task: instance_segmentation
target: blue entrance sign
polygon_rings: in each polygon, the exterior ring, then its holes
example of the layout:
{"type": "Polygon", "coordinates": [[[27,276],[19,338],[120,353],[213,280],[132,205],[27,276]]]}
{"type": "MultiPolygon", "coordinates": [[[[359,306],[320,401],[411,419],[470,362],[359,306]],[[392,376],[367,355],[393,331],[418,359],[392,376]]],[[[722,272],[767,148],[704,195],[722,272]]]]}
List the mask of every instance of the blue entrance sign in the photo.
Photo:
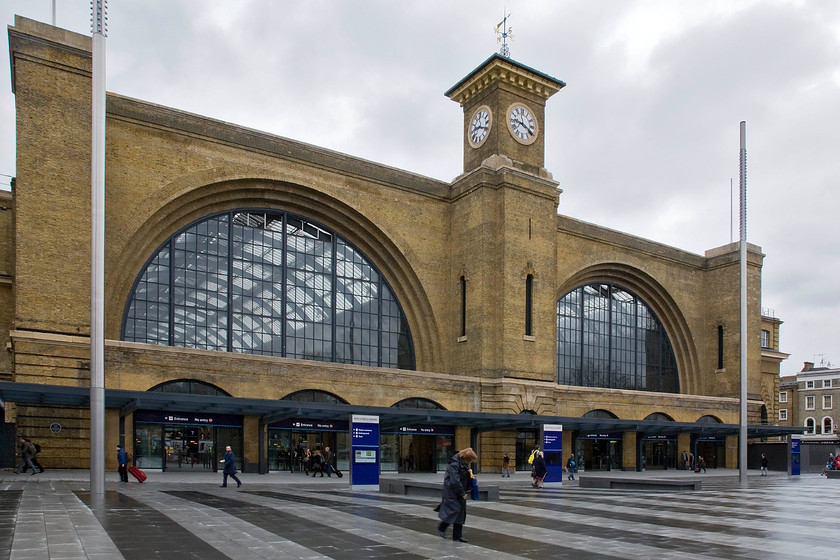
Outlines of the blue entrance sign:
{"type": "Polygon", "coordinates": [[[556,483],[562,486],[563,474],[562,443],[562,425],[546,424],[542,426],[542,447],[546,464],[547,474],[545,480],[545,484],[552,484],[556,483]]]}
{"type": "Polygon", "coordinates": [[[351,415],[351,447],[352,453],[350,470],[351,486],[369,486],[378,488],[379,482],[379,450],[380,438],[379,417],[370,415],[351,415]]]}
{"type": "Polygon", "coordinates": [[[790,441],[790,475],[800,475],[801,473],[800,455],[801,451],[801,438],[792,437],[790,441]]]}

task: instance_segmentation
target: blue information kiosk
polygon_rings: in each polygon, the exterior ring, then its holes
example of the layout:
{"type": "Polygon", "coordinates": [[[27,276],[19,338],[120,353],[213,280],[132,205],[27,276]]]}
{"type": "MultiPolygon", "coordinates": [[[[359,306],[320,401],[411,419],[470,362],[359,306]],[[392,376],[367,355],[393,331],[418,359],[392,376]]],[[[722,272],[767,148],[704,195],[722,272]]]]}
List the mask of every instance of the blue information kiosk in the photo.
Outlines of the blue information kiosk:
{"type": "Polygon", "coordinates": [[[562,486],[563,476],[562,445],[562,425],[556,424],[544,424],[541,429],[542,435],[541,440],[547,472],[544,483],[545,486],[562,486]]]}
{"type": "Polygon", "coordinates": [[[379,490],[379,454],[380,436],[379,417],[371,415],[354,415],[350,418],[351,444],[350,481],[352,489],[369,490],[379,490]]]}

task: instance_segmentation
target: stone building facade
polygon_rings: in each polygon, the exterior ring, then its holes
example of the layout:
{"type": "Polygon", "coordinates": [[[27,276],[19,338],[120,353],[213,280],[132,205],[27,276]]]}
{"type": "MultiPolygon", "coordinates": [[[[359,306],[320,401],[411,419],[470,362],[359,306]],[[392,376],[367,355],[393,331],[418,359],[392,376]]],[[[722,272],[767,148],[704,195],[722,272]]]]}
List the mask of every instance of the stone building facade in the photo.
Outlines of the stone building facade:
{"type": "MultiPolygon", "coordinates": [[[[561,192],[544,163],[544,113],[564,82],[495,54],[446,93],[464,108],[464,173],[448,183],[273,135],[111,93],[107,94],[106,157],[105,387],[142,392],[184,380],[232,397],[280,399],[309,392],[328,393],[343,403],[387,407],[414,399],[453,411],[576,417],[599,415],[620,419],[737,423],[739,415],[739,252],[737,243],[695,254],[556,213],[561,192]],[[343,240],[379,273],[399,307],[409,363],[385,365],[210,349],[188,344],[139,342],[126,337],[132,307],[154,259],[170,242],[215,215],[235,220],[250,214],[306,220],[326,237],[343,240]],[[671,381],[658,391],[636,385],[559,382],[558,331],[560,303],[573,291],[585,289],[636,299],[666,335],[674,366],[662,370],[671,381]]],[[[0,212],[0,338],[8,351],[0,355],[0,372],[13,382],[86,388],[90,378],[91,158],[91,38],[19,17],[8,31],[17,117],[17,172],[12,193],[0,193],[4,211],[0,212]]],[[[564,448],[580,452],[591,469],[604,466],[592,456],[611,454],[609,467],[634,468],[642,461],[674,466],[678,451],[705,445],[718,454],[718,466],[737,466],[736,437],[707,442],[684,433],[641,450],[636,433],[563,433],[564,448]]],[[[42,462],[49,466],[85,467],[89,457],[88,410],[82,407],[42,407],[8,402],[4,420],[43,442],[42,462]],[[47,429],[56,422],[64,427],[59,434],[47,429]]],[[[777,416],[779,363],[786,355],[760,348],[762,249],[748,245],[748,370],[749,424],[777,416]]],[[[483,468],[496,468],[501,456],[533,446],[532,434],[501,430],[484,432],[477,441],[483,468]]],[[[140,440],[135,410],[106,410],[107,450],[123,436],[140,440]]],[[[260,419],[244,414],[239,425],[242,456],[253,461],[258,455],[260,419]]],[[[469,429],[455,425],[450,439],[453,447],[469,444],[469,429]]]]}

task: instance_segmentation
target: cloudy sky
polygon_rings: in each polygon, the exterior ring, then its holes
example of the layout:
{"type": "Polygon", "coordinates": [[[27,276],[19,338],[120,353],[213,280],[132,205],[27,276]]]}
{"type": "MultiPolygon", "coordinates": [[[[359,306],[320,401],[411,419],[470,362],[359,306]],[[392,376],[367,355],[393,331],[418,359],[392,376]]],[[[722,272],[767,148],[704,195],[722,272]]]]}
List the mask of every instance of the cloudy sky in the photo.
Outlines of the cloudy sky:
{"type": "MultiPolygon", "coordinates": [[[[568,86],[549,100],[546,113],[546,166],[562,187],[560,213],[700,254],[738,238],[738,223],[732,228],[730,186],[734,182],[736,221],[738,216],[739,122],[747,121],[748,181],[748,240],[765,252],[762,305],[783,320],[780,350],[792,354],[781,366],[786,375],[800,370],[804,361],[840,363],[840,32],[840,2],[825,0],[702,0],[484,0],[350,1],[328,0],[110,0],[107,48],[107,90],[280,135],[450,182],[462,171],[462,115],[460,107],[442,94],[498,49],[494,28],[507,8],[513,33],[511,58],[566,82],[568,86]]],[[[14,173],[14,100],[8,78],[0,93],[0,189],[14,173]]],[[[57,0],[57,25],[89,35],[90,0],[57,0]]],[[[15,14],[51,23],[52,0],[0,0],[0,13],[9,25],[15,14]]],[[[9,76],[8,56],[0,56],[0,75],[9,76]]]]}

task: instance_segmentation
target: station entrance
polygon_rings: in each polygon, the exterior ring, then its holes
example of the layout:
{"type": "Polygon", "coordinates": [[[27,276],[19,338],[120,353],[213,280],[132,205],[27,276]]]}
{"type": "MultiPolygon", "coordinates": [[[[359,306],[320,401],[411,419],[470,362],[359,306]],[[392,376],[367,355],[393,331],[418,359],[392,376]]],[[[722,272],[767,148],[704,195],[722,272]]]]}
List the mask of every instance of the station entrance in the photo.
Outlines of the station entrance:
{"type": "Polygon", "coordinates": [[[140,468],[169,470],[174,469],[184,469],[218,471],[218,461],[223,460],[225,447],[229,444],[240,463],[237,467],[241,470],[245,470],[242,452],[243,447],[242,424],[242,416],[222,415],[198,415],[190,413],[174,413],[138,410],[134,414],[134,424],[133,445],[127,445],[128,450],[133,456],[134,464],[140,468]]]}
{"type": "Polygon", "coordinates": [[[445,471],[450,457],[454,451],[454,429],[449,426],[405,426],[394,432],[385,432],[381,433],[380,453],[381,452],[380,470],[384,472],[405,472],[432,473],[445,471]]]}
{"type": "Polygon", "coordinates": [[[268,471],[304,472],[309,469],[305,463],[307,450],[310,455],[317,450],[323,453],[328,446],[334,455],[334,465],[340,470],[345,471],[349,469],[349,423],[345,421],[327,421],[291,419],[269,424],[268,447],[268,471]]]}

